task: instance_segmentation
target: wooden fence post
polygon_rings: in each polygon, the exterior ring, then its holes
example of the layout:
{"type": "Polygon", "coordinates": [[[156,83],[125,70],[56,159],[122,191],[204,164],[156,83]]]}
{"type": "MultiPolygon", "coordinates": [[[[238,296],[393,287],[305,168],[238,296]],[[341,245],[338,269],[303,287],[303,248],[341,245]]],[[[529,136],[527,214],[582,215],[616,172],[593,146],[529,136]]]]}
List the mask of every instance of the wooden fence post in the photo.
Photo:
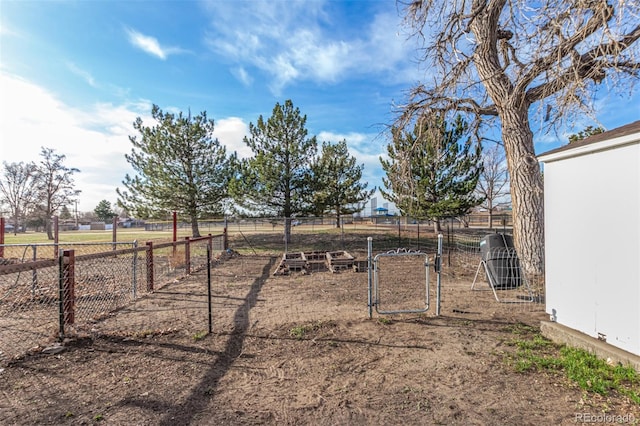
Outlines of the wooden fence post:
{"type": "Polygon", "coordinates": [[[223,251],[226,251],[228,248],[228,237],[227,228],[225,225],[225,227],[223,230],[223,251]]]}
{"type": "Polygon", "coordinates": [[[146,287],[147,291],[154,291],[154,266],[153,245],[153,241],[147,241],[146,244],[147,248],[146,253],[147,282],[146,287]]]}
{"type": "Polygon", "coordinates": [[[63,315],[61,315],[64,325],[73,325],[75,321],[75,254],[74,250],[63,250],[62,273],[62,303],[63,315]]]}
{"type": "Polygon", "coordinates": [[[112,234],[113,250],[115,251],[117,248],[117,230],[118,216],[114,216],[112,220],[112,234]]]}
{"type": "Polygon", "coordinates": [[[0,258],[3,258],[4,254],[4,250],[5,232],[5,219],[4,217],[0,217],[0,258]]]}

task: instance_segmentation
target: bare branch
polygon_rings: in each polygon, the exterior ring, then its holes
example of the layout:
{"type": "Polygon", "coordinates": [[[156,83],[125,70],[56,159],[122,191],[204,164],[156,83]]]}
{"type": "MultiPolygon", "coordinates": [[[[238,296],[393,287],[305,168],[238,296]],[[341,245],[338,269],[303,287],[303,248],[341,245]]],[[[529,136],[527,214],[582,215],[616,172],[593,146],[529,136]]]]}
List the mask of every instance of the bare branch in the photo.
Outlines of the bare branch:
{"type": "MultiPolygon", "coordinates": [[[[600,29],[613,15],[613,7],[603,2],[589,5],[589,9],[592,10],[593,14],[584,26],[571,35],[571,37],[565,39],[553,49],[545,56],[538,59],[533,63],[530,71],[521,77],[516,87],[516,91],[522,91],[541,74],[547,71],[553,65],[560,62],[568,55],[576,49],[576,46],[600,29]]],[[[549,27],[553,28],[561,26],[557,18],[550,21],[549,27]]],[[[553,31],[553,34],[557,34],[559,38],[563,38],[562,34],[553,31]]]]}
{"type": "Polygon", "coordinates": [[[431,0],[407,2],[405,21],[424,42],[423,51],[425,65],[433,72],[433,83],[418,86],[409,93],[407,103],[402,106],[396,125],[410,125],[424,114],[438,113],[449,116],[458,112],[471,116],[471,127],[478,136],[485,125],[483,118],[499,118],[511,179],[511,189],[514,214],[514,231],[519,249],[523,251],[527,270],[538,273],[543,272],[543,214],[542,181],[535,155],[531,118],[550,128],[578,113],[594,111],[595,85],[604,82],[629,93],[639,74],[640,44],[640,2],[632,0],[554,0],[533,3],[528,0],[453,0],[442,2],[431,0]],[[618,84],[623,77],[632,77],[624,84],[618,84]],[[538,108],[531,114],[531,107],[535,102],[538,108]]]}
{"type": "Polygon", "coordinates": [[[563,89],[568,85],[576,81],[580,81],[586,79],[590,79],[598,83],[602,81],[606,76],[606,69],[616,69],[620,71],[632,73],[636,70],[640,69],[640,63],[635,61],[623,60],[619,61],[616,57],[636,41],[640,38],[640,25],[620,40],[600,45],[581,55],[575,55],[571,66],[562,74],[553,80],[532,88],[527,91],[527,98],[532,102],[545,98],[563,89]],[[609,57],[615,57],[610,60],[609,57]]]}

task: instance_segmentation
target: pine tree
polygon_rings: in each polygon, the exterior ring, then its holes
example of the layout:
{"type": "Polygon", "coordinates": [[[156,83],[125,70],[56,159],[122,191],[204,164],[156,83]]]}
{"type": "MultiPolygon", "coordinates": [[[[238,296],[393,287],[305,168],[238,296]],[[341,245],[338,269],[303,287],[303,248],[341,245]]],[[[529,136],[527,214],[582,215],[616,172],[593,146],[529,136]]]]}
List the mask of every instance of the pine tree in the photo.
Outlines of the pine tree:
{"type": "Polygon", "coordinates": [[[106,200],[101,200],[98,204],[94,210],[94,212],[97,218],[105,222],[111,221],[116,214],[112,209],[111,203],[106,200]]]}
{"type": "Polygon", "coordinates": [[[482,169],[481,158],[481,148],[480,144],[473,145],[470,137],[464,142],[460,142],[467,132],[467,124],[458,116],[450,127],[441,117],[421,119],[414,127],[412,132],[403,131],[397,128],[392,129],[392,143],[387,146],[388,160],[381,158],[382,167],[387,176],[382,180],[387,191],[382,190],[383,197],[396,205],[403,215],[434,221],[436,233],[440,230],[440,219],[465,215],[470,208],[479,204],[482,200],[473,195],[482,169]]]}
{"type": "Polygon", "coordinates": [[[67,205],[61,207],[59,218],[64,220],[68,220],[73,218],[73,217],[67,205]]]}
{"type": "Polygon", "coordinates": [[[313,159],[317,151],[316,136],[307,138],[306,115],[301,115],[299,109],[294,107],[291,100],[286,100],[283,106],[276,102],[271,117],[266,120],[260,115],[255,125],[251,122],[249,126],[250,136],[243,139],[254,155],[243,162],[241,178],[234,181],[232,186],[237,203],[250,211],[285,217],[284,240],[290,242],[291,219],[293,215],[306,214],[311,211],[313,187],[310,170],[313,159]]]}
{"type": "Polygon", "coordinates": [[[604,128],[600,127],[587,126],[584,130],[581,131],[576,134],[573,134],[568,137],[569,143],[573,143],[604,132],[604,128]]]}
{"type": "Polygon", "coordinates": [[[198,218],[221,214],[224,210],[223,202],[228,198],[228,185],[236,170],[236,153],[227,157],[226,148],[213,138],[214,122],[207,118],[206,111],[196,116],[178,114],[164,113],[155,104],[152,109],[152,117],[158,123],[152,127],[144,126],[142,119],[138,117],[134,124],[134,129],[140,133],[140,140],[135,136],[129,136],[133,146],[131,153],[125,157],[137,173],[133,178],[127,174],[123,183],[128,191],[116,190],[119,196],[118,205],[136,214],[136,217],[147,218],[162,212],[175,211],[190,218],[193,237],[199,237],[198,218]]]}
{"type": "Polygon", "coordinates": [[[362,173],[364,165],[357,166],[355,157],[349,155],[346,140],[342,140],[335,145],[324,141],[321,154],[314,164],[313,169],[314,180],[316,187],[314,198],[317,212],[321,214],[327,213],[336,214],[336,227],[340,227],[340,220],[342,216],[355,213],[360,210],[361,203],[367,202],[376,189],[366,190],[368,183],[361,183],[362,173]]]}

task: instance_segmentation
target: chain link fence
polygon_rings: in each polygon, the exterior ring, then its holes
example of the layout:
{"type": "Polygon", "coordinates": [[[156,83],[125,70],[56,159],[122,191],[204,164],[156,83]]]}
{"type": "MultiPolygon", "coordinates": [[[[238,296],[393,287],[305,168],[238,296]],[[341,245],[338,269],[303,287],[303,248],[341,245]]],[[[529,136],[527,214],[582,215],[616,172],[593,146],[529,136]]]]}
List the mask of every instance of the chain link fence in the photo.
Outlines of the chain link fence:
{"type": "MultiPolygon", "coordinates": [[[[422,252],[427,256],[430,269],[428,291],[424,288],[424,269],[420,261],[413,265],[402,265],[407,260],[401,257],[384,258],[385,265],[380,271],[382,291],[390,291],[388,297],[399,298],[399,305],[413,306],[428,298],[431,306],[423,315],[435,316],[436,284],[435,261],[438,243],[438,235],[432,227],[416,223],[387,225],[356,222],[336,227],[335,221],[331,223],[304,219],[292,225],[290,241],[284,242],[284,225],[276,221],[268,230],[250,221],[243,226],[229,225],[229,235],[232,248],[245,255],[260,255],[269,253],[278,255],[277,264],[290,264],[291,273],[287,273],[287,267],[276,271],[278,275],[291,276],[291,280],[317,281],[319,285],[336,281],[324,262],[324,254],[337,252],[353,257],[355,268],[367,267],[367,237],[372,237],[372,256],[399,250],[422,252]],[[295,266],[304,258],[321,255],[320,266],[307,262],[308,267],[295,266]]],[[[444,226],[441,232],[443,239],[443,249],[440,274],[441,282],[440,290],[441,315],[471,320],[476,319],[535,322],[545,318],[544,291],[544,277],[525,274],[518,265],[518,285],[492,288],[482,262],[481,243],[487,236],[496,234],[496,230],[444,226]]],[[[366,294],[366,275],[352,275],[353,281],[360,283],[362,294],[366,294]]],[[[498,266],[502,268],[513,268],[513,259],[508,265],[498,266]]],[[[509,229],[504,229],[499,232],[509,234],[509,229]]],[[[512,248],[511,257],[518,255],[512,248]]],[[[403,310],[396,306],[392,310],[403,310]]]]}
{"type": "Polygon", "coordinates": [[[11,256],[12,253],[47,253],[54,245],[47,244],[3,245],[5,255],[0,266],[0,365],[29,352],[41,351],[44,347],[55,351],[55,344],[65,337],[94,334],[97,330],[96,325],[127,310],[136,310],[136,302],[154,291],[162,291],[164,287],[206,267],[208,260],[208,248],[216,249],[219,253],[224,250],[226,237],[223,233],[218,235],[159,244],[149,243],[139,248],[136,243],[63,244],[57,244],[58,254],[54,259],[29,256],[11,256]]]}
{"type": "Polygon", "coordinates": [[[446,241],[442,272],[442,298],[443,314],[468,319],[505,320],[509,322],[539,320],[545,319],[545,289],[544,276],[528,274],[521,268],[515,248],[495,248],[494,255],[499,259],[488,269],[480,246],[489,236],[494,235],[496,231],[480,230],[468,230],[463,232],[450,233],[446,241]],[[491,277],[487,273],[513,277],[507,284],[496,282],[495,277],[491,277]]]}
{"type": "MultiPolygon", "coordinates": [[[[384,258],[381,265],[382,292],[401,290],[398,294],[383,294],[384,301],[392,302],[391,310],[403,310],[404,304],[413,309],[428,300],[429,308],[421,315],[436,316],[436,300],[439,295],[442,316],[473,320],[528,321],[544,317],[544,279],[521,273],[517,287],[491,288],[483,263],[480,246],[483,238],[496,231],[472,229],[450,229],[444,231],[440,275],[436,274],[437,233],[423,227],[385,227],[361,223],[336,228],[334,223],[313,222],[292,226],[290,241],[283,241],[283,226],[250,221],[240,226],[231,224],[228,234],[160,243],[149,242],[139,246],[132,243],[115,246],[111,243],[93,245],[83,244],[67,246],[74,254],[73,266],[74,292],[70,297],[62,284],[69,282],[63,258],[33,260],[33,253],[48,253],[53,247],[24,245],[17,248],[5,246],[5,254],[29,252],[29,256],[5,257],[0,273],[0,362],[5,362],[30,350],[41,350],[67,335],[121,334],[138,336],[147,334],[171,332],[177,323],[190,322],[190,329],[202,329],[208,313],[207,300],[202,282],[191,284],[183,278],[207,268],[207,247],[210,243],[215,254],[213,264],[233,257],[235,271],[214,269],[213,309],[232,309],[234,299],[230,295],[245,282],[251,283],[268,278],[274,289],[283,293],[295,290],[301,302],[278,307],[277,312],[267,311],[263,315],[291,315],[291,320],[323,321],[332,309],[344,315],[353,308],[350,298],[358,298],[362,304],[361,318],[367,314],[367,273],[368,263],[367,237],[372,237],[372,256],[391,251],[404,250],[424,253],[426,261],[407,262],[418,258],[384,258]],[[290,269],[278,275],[279,267],[293,253],[314,267],[290,269]],[[346,268],[339,265],[334,268],[326,261],[329,257],[353,259],[346,268]],[[72,322],[64,302],[73,297],[72,322]],[[314,305],[305,301],[307,297],[318,301],[314,305]],[[437,278],[442,281],[438,295],[437,278]],[[317,296],[309,295],[306,291],[317,292],[317,296]]],[[[262,311],[257,300],[256,312],[262,311]]]]}

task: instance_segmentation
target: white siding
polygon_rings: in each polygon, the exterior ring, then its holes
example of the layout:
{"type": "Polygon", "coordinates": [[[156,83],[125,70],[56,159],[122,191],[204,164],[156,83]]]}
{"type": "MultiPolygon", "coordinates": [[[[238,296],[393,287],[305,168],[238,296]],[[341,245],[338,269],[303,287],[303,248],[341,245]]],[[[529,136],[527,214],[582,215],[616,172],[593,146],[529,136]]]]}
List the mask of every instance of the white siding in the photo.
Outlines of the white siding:
{"type": "Polygon", "coordinates": [[[550,315],[555,314],[557,322],[592,336],[604,335],[609,344],[640,355],[640,145],[638,141],[640,135],[636,135],[636,142],[599,151],[572,156],[568,150],[561,158],[541,158],[544,163],[545,202],[546,276],[546,309],[550,315]]]}

